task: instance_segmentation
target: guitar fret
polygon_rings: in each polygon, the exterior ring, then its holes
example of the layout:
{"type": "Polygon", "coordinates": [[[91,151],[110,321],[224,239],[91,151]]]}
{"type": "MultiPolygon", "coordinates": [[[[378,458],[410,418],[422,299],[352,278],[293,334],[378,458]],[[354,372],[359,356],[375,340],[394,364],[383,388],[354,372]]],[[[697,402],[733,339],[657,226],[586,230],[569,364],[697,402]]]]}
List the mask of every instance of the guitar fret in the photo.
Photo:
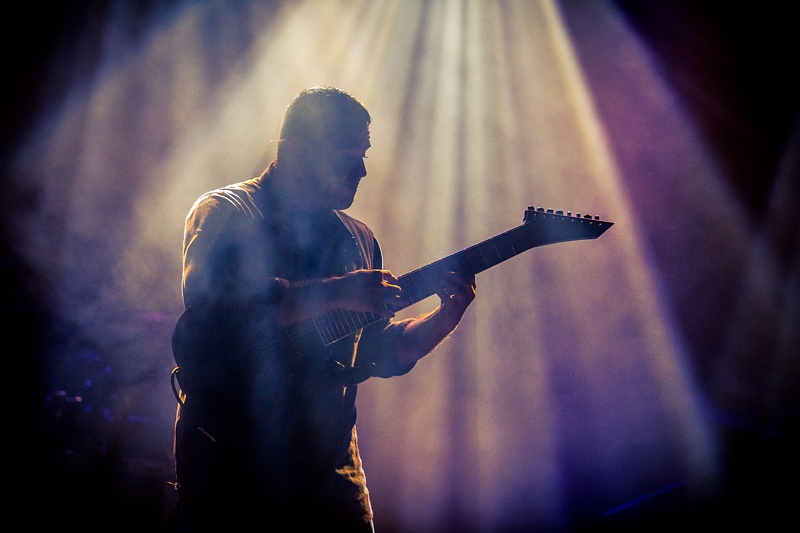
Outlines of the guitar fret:
{"type": "Polygon", "coordinates": [[[306,320],[306,326],[313,325],[316,329],[320,338],[324,345],[328,345],[352,334],[365,327],[382,320],[382,315],[375,313],[357,312],[340,309],[334,309],[323,315],[306,320]]]}
{"type": "Polygon", "coordinates": [[[342,336],[348,334],[348,330],[345,327],[346,324],[343,323],[341,319],[344,316],[346,316],[341,309],[335,309],[334,312],[334,316],[336,316],[338,320],[334,325],[334,330],[337,336],[342,336]]]}
{"type": "Polygon", "coordinates": [[[470,267],[469,271],[473,272],[477,271],[475,263],[475,260],[473,259],[474,253],[470,250],[466,250],[468,251],[465,251],[464,255],[469,263],[470,267]]]}
{"type": "MultiPolygon", "coordinates": [[[[428,272],[433,269],[431,268],[432,269],[427,269],[422,271],[422,275],[425,282],[426,287],[430,289],[432,291],[430,292],[435,292],[435,286],[432,282],[432,280],[425,274],[428,272]]],[[[441,262],[436,262],[431,265],[431,267],[437,266],[441,266],[441,262]]]]}
{"type": "Polygon", "coordinates": [[[335,310],[329,314],[329,318],[330,324],[328,328],[329,333],[331,339],[338,338],[341,334],[341,326],[338,321],[336,312],[335,310]]]}
{"type": "Polygon", "coordinates": [[[333,315],[329,312],[324,315],[325,330],[329,339],[336,337],[335,326],[335,319],[333,315]]]}
{"type": "Polygon", "coordinates": [[[472,272],[474,267],[473,268],[473,263],[470,259],[469,254],[466,250],[462,252],[454,255],[455,261],[455,267],[451,270],[458,272],[472,272]]]}
{"type": "Polygon", "coordinates": [[[426,280],[424,276],[424,271],[418,271],[416,278],[415,277],[418,287],[419,287],[417,295],[419,298],[423,298],[423,295],[431,293],[431,289],[428,285],[426,280]]]}
{"type": "Polygon", "coordinates": [[[419,283],[417,274],[416,272],[400,278],[402,288],[407,297],[413,300],[419,299],[424,292],[419,283]]]}
{"type": "Polygon", "coordinates": [[[359,313],[352,313],[351,315],[353,328],[353,332],[358,331],[356,330],[361,329],[370,323],[369,319],[366,313],[361,312],[359,313]]]}
{"type": "Polygon", "coordinates": [[[507,236],[506,239],[513,253],[509,256],[512,257],[525,250],[523,250],[517,251],[516,247],[514,246],[514,242],[512,238],[509,236],[507,236]]]}
{"type": "Polygon", "coordinates": [[[348,313],[344,316],[346,316],[347,323],[349,327],[347,331],[353,332],[363,327],[363,323],[361,321],[362,315],[358,313],[348,313]]]}
{"type": "Polygon", "coordinates": [[[337,336],[343,336],[349,334],[350,331],[354,331],[350,322],[350,315],[344,312],[343,310],[337,309],[335,314],[337,317],[338,321],[335,329],[337,336]]]}
{"type": "Polygon", "coordinates": [[[501,262],[506,260],[516,255],[513,245],[510,238],[505,237],[501,237],[497,239],[497,243],[495,249],[501,262]]]}
{"type": "Polygon", "coordinates": [[[490,260],[485,251],[487,247],[488,246],[482,246],[478,247],[478,253],[479,253],[485,267],[487,267],[491,265],[492,264],[490,260]]]}
{"type": "Polygon", "coordinates": [[[327,315],[323,315],[319,317],[315,317],[311,319],[311,324],[313,324],[317,331],[319,335],[326,343],[330,337],[329,329],[323,323],[327,315]]]}

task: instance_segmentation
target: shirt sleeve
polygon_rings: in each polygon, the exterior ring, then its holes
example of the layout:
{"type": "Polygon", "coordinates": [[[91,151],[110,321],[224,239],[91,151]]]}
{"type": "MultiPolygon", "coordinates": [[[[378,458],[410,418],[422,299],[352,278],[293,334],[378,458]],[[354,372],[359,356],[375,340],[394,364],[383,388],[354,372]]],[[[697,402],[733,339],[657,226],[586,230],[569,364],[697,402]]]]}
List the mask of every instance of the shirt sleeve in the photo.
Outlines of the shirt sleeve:
{"type": "Polygon", "coordinates": [[[265,239],[255,233],[261,226],[253,221],[254,214],[240,199],[218,192],[203,195],[195,204],[186,218],[183,251],[183,297],[185,307],[201,305],[213,306],[250,305],[257,303],[267,304],[277,301],[286,287],[287,281],[276,277],[270,263],[268,251],[260,249],[266,244],[265,239]]]}

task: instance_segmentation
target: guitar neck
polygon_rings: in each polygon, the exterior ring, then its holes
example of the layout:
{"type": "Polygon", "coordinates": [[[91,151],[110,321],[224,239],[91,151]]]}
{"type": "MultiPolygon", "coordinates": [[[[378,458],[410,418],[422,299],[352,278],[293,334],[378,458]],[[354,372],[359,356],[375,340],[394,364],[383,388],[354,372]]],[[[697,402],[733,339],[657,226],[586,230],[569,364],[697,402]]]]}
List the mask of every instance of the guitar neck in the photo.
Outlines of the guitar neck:
{"type": "Polygon", "coordinates": [[[534,236],[527,227],[523,225],[486,240],[434,262],[399,277],[398,285],[403,289],[403,304],[390,310],[397,311],[422,300],[436,293],[441,288],[443,279],[448,272],[457,272],[468,276],[477,274],[501,263],[537,245],[534,236]]]}
{"type": "MultiPolygon", "coordinates": [[[[442,281],[448,272],[457,272],[467,275],[477,274],[532,248],[549,244],[576,240],[595,239],[612,226],[612,222],[602,221],[597,217],[566,214],[562,212],[531,207],[526,211],[523,224],[519,226],[422,267],[399,277],[398,285],[402,288],[403,298],[402,303],[386,307],[393,312],[397,312],[435,294],[442,285],[442,281]]],[[[325,346],[331,344],[381,320],[381,315],[374,313],[356,312],[337,309],[311,319],[325,346]]]]}

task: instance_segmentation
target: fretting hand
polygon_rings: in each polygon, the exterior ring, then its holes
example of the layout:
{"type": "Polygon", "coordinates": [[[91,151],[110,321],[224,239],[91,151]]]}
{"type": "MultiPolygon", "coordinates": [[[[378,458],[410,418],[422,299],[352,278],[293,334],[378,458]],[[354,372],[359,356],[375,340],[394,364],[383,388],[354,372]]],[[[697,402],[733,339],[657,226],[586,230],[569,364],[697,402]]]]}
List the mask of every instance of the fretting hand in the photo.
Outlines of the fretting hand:
{"type": "Polygon", "coordinates": [[[476,280],[474,275],[469,276],[468,278],[455,272],[448,272],[444,279],[444,283],[442,289],[436,292],[440,299],[440,313],[447,322],[451,323],[455,326],[461,319],[464,313],[476,296],[476,280]]]}

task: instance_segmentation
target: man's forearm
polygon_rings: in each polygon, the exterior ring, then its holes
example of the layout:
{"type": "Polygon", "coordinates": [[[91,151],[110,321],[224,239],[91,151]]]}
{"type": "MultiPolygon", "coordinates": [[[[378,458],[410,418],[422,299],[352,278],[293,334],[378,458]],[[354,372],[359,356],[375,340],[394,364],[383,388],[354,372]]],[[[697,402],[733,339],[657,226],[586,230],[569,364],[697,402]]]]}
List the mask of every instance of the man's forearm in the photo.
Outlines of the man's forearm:
{"type": "Polygon", "coordinates": [[[399,342],[397,353],[398,362],[403,366],[413,363],[429,354],[451,334],[457,327],[460,317],[450,316],[440,308],[417,318],[408,324],[399,342]]]}

